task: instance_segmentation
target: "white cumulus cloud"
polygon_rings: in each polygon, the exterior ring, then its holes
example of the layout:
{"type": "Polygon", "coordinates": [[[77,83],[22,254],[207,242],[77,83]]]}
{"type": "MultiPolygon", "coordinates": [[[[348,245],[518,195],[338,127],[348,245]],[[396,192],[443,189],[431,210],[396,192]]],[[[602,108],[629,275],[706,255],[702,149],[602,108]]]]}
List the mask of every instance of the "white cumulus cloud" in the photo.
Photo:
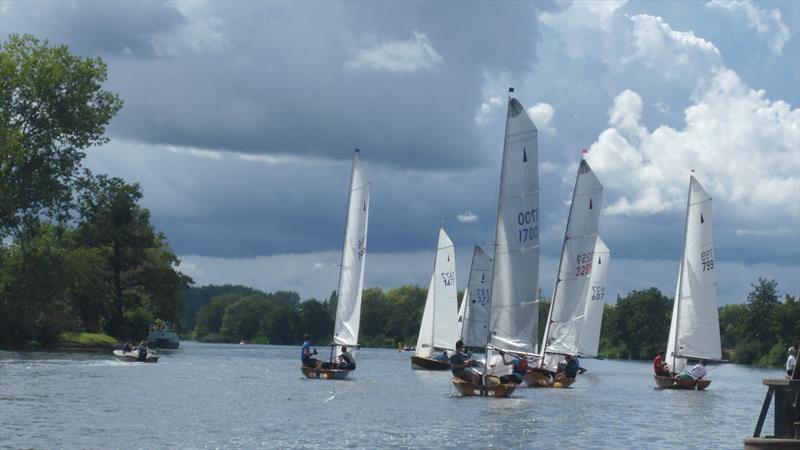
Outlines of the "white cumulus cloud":
{"type": "Polygon", "coordinates": [[[457,220],[460,222],[469,223],[478,221],[479,217],[471,211],[466,211],[465,213],[457,215],[457,220]]]}
{"type": "Polygon", "coordinates": [[[610,112],[610,127],[600,134],[587,158],[611,193],[611,200],[606,212],[611,214],[641,215],[684,208],[689,170],[695,168],[697,178],[716,199],[741,216],[755,218],[769,214],[787,215],[796,221],[800,214],[800,108],[793,109],[785,101],[770,101],[763,90],[754,90],[745,85],[735,72],[725,69],[718,71],[711,80],[698,86],[692,105],[684,110],[685,127],[681,130],[662,125],[650,133],[641,123],[642,100],[637,93],[627,90],[618,95],[610,112]]]}
{"type": "Polygon", "coordinates": [[[769,44],[772,51],[778,54],[782,53],[784,45],[791,38],[791,33],[788,27],[784,24],[781,13],[778,9],[766,10],[756,7],[750,0],[712,0],[705,4],[707,8],[721,10],[742,19],[746,21],[748,28],[755,30],[760,35],[769,36],[769,44]]]}
{"type": "Polygon", "coordinates": [[[553,107],[547,103],[539,103],[527,109],[528,114],[538,129],[546,132],[550,134],[555,134],[556,130],[552,124],[552,120],[554,113],[553,107]]]}
{"type": "Polygon", "coordinates": [[[371,47],[358,50],[352,59],[345,64],[346,68],[354,70],[366,70],[396,72],[406,72],[410,73],[425,69],[430,69],[443,62],[443,57],[437,52],[429,38],[422,32],[414,31],[411,39],[406,41],[392,41],[376,45],[371,47]]]}

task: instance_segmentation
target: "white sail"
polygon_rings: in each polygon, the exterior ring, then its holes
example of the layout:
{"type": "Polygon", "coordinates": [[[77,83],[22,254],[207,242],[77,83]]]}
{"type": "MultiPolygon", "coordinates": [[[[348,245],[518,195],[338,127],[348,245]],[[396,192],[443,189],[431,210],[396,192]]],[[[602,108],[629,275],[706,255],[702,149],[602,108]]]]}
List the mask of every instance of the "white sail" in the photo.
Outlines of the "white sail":
{"type": "Polygon", "coordinates": [[[673,371],[679,371],[686,363],[685,358],[713,360],[721,360],[721,347],[716,296],[716,281],[712,226],[711,198],[696,179],[691,175],[686,217],[684,243],[672,317],[667,352],[667,361],[672,361],[673,371]]]}
{"type": "Polygon", "coordinates": [[[463,341],[463,337],[465,329],[465,324],[467,311],[467,305],[469,302],[469,289],[467,289],[462,296],[462,300],[459,306],[458,314],[457,319],[459,327],[459,335],[463,341]]]}
{"type": "Polygon", "coordinates": [[[356,346],[358,342],[358,337],[366,251],[369,203],[369,181],[364,172],[358,156],[354,154],[349,195],[338,291],[338,298],[334,332],[334,343],[347,346],[356,346]]]}
{"type": "Polygon", "coordinates": [[[468,287],[464,294],[459,317],[462,323],[460,335],[467,347],[485,347],[487,343],[491,298],[492,258],[478,246],[475,245],[469,277],[468,287]]]}
{"type": "Polygon", "coordinates": [[[579,353],[579,336],[583,325],[594,259],[594,255],[603,191],[603,187],[586,161],[581,159],[576,180],[563,243],[562,252],[551,305],[542,345],[544,352],[575,355],[579,353]]]}
{"type": "Polygon", "coordinates": [[[433,351],[433,338],[434,328],[433,324],[434,316],[434,297],[435,287],[434,289],[435,274],[432,274],[429,284],[422,318],[415,351],[415,356],[430,358],[433,351]]]}
{"type": "Polygon", "coordinates": [[[587,294],[587,298],[582,326],[579,337],[578,354],[591,357],[596,357],[598,353],[602,319],[604,311],[607,275],[610,262],[610,251],[601,238],[597,236],[594,253],[594,260],[590,282],[590,288],[587,294]]]}
{"type": "Polygon", "coordinates": [[[440,228],[435,262],[418,339],[417,356],[429,357],[432,349],[444,349],[451,350],[455,348],[455,343],[458,339],[459,327],[457,320],[458,308],[454,250],[454,246],[443,228],[440,228]],[[425,316],[430,311],[430,318],[425,316]]]}
{"type": "Polygon", "coordinates": [[[537,338],[538,308],[539,234],[539,191],[537,129],[518,100],[509,98],[508,111],[503,152],[496,228],[490,314],[490,345],[506,350],[530,353],[534,352],[534,342],[537,338]]]}

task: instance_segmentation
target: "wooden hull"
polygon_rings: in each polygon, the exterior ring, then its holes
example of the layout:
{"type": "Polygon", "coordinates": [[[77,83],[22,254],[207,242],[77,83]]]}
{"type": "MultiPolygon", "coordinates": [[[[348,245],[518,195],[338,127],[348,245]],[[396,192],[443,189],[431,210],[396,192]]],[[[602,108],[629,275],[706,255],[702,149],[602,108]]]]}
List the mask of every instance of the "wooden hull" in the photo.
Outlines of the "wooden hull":
{"type": "Polygon", "coordinates": [[[411,361],[412,369],[423,370],[438,370],[442,371],[446,370],[450,370],[450,362],[444,362],[430,358],[421,357],[417,356],[412,356],[411,361]]]}
{"type": "Polygon", "coordinates": [[[530,369],[525,375],[524,379],[523,379],[527,387],[565,388],[570,387],[575,381],[575,379],[557,377],[554,382],[551,375],[548,371],[537,369],[530,369]]]}
{"type": "Polygon", "coordinates": [[[483,386],[475,387],[470,383],[461,379],[456,377],[452,377],[451,381],[460,394],[464,396],[500,397],[510,397],[518,385],[511,383],[502,384],[496,377],[489,377],[491,381],[490,381],[488,386],[483,386]]]}
{"type": "Polygon", "coordinates": [[[308,378],[314,379],[337,380],[343,380],[347,378],[350,372],[350,371],[345,369],[323,368],[316,369],[304,366],[301,366],[302,373],[308,378]]]}
{"type": "Polygon", "coordinates": [[[688,379],[690,380],[679,379],[672,377],[659,376],[653,375],[657,386],[662,389],[698,390],[704,390],[710,384],[711,380],[704,379],[696,380],[688,379]]]}

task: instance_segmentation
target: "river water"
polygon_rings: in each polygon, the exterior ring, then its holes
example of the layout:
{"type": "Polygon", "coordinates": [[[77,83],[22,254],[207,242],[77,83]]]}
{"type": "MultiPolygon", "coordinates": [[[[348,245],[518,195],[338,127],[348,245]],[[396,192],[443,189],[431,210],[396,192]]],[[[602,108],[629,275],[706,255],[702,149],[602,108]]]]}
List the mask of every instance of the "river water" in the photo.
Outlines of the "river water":
{"type": "MultiPolygon", "coordinates": [[[[582,360],[588,371],[569,389],[518,389],[510,399],[459,398],[449,383],[449,373],[410,370],[410,353],[384,349],[363,349],[357,353],[358,368],[346,382],[303,379],[299,369],[299,347],[182,343],[179,350],[164,352],[158,364],[124,363],[104,353],[0,352],[0,448],[156,449],[161,448],[491,448],[743,448],[742,439],[752,434],[766,391],[761,378],[779,378],[782,372],[734,365],[710,366],[711,386],[705,392],[655,390],[649,362],[582,360]]],[[[771,413],[763,431],[772,433],[771,413]]]]}

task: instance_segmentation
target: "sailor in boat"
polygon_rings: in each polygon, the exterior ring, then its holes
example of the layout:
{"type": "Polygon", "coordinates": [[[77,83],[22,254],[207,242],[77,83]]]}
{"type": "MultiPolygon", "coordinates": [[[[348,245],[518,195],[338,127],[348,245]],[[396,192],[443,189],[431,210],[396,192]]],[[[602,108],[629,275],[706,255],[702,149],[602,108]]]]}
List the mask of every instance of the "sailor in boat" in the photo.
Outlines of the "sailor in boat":
{"type": "Polygon", "coordinates": [[[444,351],[433,359],[443,362],[447,362],[450,360],[450,356],[448,354],[446,350],[442,350],[444,351]]]}
{"type": "Polygon", "coordinates": [[[341,353],[338,359],[338,365],[340,369],[351,370],[356,370],[356,365],[355,360],[351,353],[348,351],[346,346],[341,346],[341,353]]]}
{"type": "Polygon", "coordinates": [[[689,372],[684,371],[675,378],[682,380],[697,380],[701,379],[706,376],[707,372],[706,367],[705,369],[706,361],[701,359],[698,364],[694,365],[689,372]]]}
{"type": "Polygon", "coordinates": [[[480,386],[480,375],[472,370],[471,367],[475,365],[475,361],[467,356],[464,352],[464,344],[462,340],[457,340],[455,347],[455,353],[450,357],[451,371],[454,376],[470,383],[475,387],[480,386]]]}
{"type": "Polygon", "coordinates": [[[131,352],[133,349],[133,345],[131,339],[128,339],[124,344],[122,348],[123,352],[131,352]]]}
{"type": "Polygon", "coordinates": [[[523,381],[525,374],[529,368],[527,359],[515,356],[511,356],[502,351],[498,351],[502,357],[502,362],[507,366],[512,366],[512,370],[511,374],[502,376],[500,378],[500,382],[504,384],[510,383],[519,384],[523,381]]]}
{"type": "Polygon", "coordinates": [[[566,363],[564,369],[556,374],[556,380],[563,379],[567,379],[574,380],[578,373],[583,373],[587,370],[581,367],[577,358],[571,355],[566,355],[566,363]]]}
{"type": "Polygon", "coordinates": [[[668,365],[663,361],[664,355],[664,350],[659,351],[653,362],[654,372],[656,376],[669,377],[671,376],[670,370],[668,365]]]}
{"type": "Polygon", "coordinates": [[[317,355],[317,351],[315,348],[312,353],[310,346],[310,339],[309,335],[305,334],[301,352],[301,360],[303,365],[307,367],[319,368],[321,364],[320,360],[312,357],[312,355],[317,355]]]}

